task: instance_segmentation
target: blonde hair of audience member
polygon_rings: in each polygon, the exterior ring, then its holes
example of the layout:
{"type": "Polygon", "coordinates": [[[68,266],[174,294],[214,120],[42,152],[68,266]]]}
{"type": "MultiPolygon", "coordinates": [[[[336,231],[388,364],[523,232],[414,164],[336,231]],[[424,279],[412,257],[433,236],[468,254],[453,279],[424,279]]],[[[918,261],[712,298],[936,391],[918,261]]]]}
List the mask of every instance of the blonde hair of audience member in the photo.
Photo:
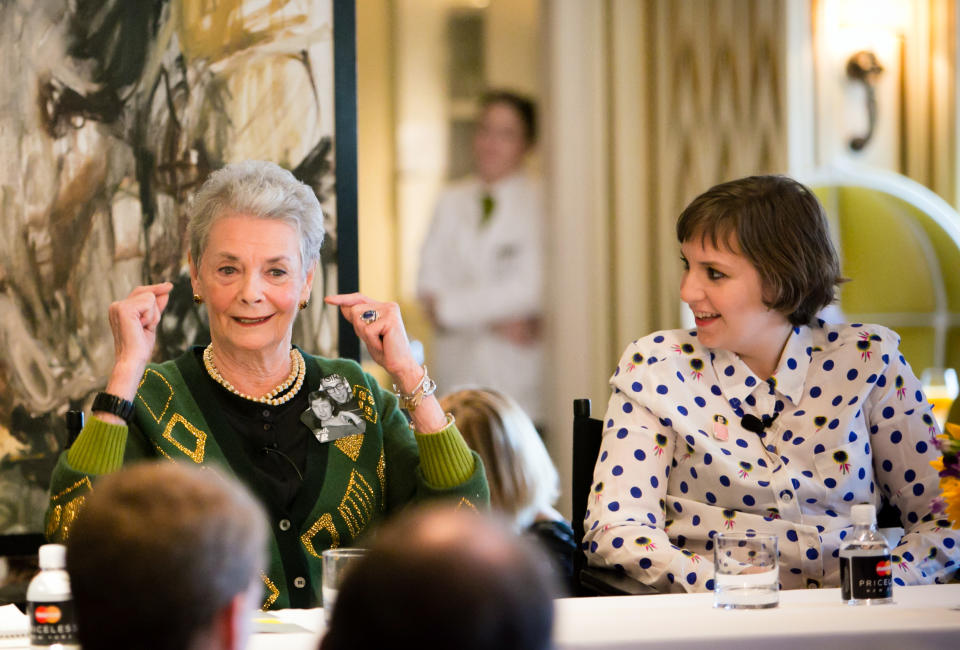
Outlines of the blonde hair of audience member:
{"type": "Polygon", "coordinates": [[[485,467],[492,507],[510,517],[516,529],[520,532],[539,520],[562,520],[562,515],[552,507],[560,493],[559,475],[532,421],[517,403],[508,396],[490,389],[470,388],[451,393],[441,399],[442,408],[455,416],[458,428],[469,446],[481,457],[485,467]]]}
{"type": "Polygon", "coordinates": [[[267,519],[261,506],[243,485],[211,468],[201,468],[165,461],[139,463],[98,479],[67,540],[67,562],[79,625],[79,639],[84,650],[105,650],[136,647],[141,650],[219,649],[233,650],[245,647],[250,632],[251,613],[259,603],[264,588],[259,576],[266,562],[267,519]]]}

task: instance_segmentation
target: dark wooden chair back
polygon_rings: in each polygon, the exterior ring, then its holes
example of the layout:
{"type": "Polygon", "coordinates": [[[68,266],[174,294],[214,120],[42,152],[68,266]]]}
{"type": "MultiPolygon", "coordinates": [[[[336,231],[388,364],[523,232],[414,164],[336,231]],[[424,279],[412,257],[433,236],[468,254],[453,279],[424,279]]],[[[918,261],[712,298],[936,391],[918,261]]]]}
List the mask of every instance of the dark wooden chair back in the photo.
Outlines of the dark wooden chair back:
{"type": "Polygon", "coordinates": [[[654,589],[635,580],[618,571],[587,566],[583,547],[584,523],[593,477],[594,469],[599,453],[603,429],[603,421],[591,417],[591,403],[589,399],[574,399],[572,482],[572,525],[578,550],[574,554],[574,577],[580,589],[576,595],[585,596],[608,595],[639,595],[657,593],[654,589]]]}

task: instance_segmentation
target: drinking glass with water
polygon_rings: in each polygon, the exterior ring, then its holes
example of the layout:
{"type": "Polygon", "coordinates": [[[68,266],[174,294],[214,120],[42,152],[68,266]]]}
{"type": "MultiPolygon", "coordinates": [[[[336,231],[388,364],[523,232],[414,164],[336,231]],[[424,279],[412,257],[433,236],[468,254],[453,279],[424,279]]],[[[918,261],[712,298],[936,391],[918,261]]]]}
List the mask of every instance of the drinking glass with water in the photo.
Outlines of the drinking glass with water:
{"type": "Polygon", "coordinates": [[[779,599],[778,539],[776,535],[749,533],[720,533],[714,538],[715,546],[714,607],[729,609],[749,609],[777,607],[779,599]]]}
{"type": "Polygon", "coordinates": [[[345,548],[324,549],[321,554],[322,560],[322,595],[324,616],[328,625],[330,621],[338,593],[345,576],[356,562],[365,555],[366,550],[361,548],[345,548]]]}

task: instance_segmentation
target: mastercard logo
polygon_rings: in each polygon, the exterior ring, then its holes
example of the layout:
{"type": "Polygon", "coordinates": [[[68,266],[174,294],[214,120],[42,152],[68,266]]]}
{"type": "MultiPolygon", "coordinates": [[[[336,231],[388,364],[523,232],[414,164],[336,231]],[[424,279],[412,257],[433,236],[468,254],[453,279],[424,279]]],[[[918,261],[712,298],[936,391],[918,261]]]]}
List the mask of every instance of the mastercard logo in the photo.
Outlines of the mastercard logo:
{"type": "Polygon", "coordinates": [[[50,605],[48,606],[36,606],[34,613],[34,618],[37,623],[42,624],[54,624],[60,621],[62,617],[61,610],[56,606],[50,605]]]}
{"type": "Polygon", "coordinates": [[[876,565],[876,571],[877,575],[882,576],[889,576],[892,571],[892,566],[890,560],[883,560],[876,565]]]}

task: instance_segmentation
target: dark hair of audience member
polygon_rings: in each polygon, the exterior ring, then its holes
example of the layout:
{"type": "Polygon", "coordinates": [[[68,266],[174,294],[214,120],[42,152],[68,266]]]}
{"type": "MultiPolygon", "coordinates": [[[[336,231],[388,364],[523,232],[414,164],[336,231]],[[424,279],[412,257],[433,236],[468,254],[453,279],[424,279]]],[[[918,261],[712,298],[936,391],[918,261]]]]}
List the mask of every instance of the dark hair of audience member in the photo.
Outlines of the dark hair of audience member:
{"type": "Polygon", "coordinates": [[[537,650],[551,648],[554,596],[557,592],[549,561],[532,543],[516,536],[504,522],[473,511],[434,507],[408,513],[382,528],[368,554],[347,577],[339,593],[330,626],[321,646],[322,650],[369,650],[385,648],[405,648],[475,650],[537,650]]]}
{"type": "Polygon", "coordinates": [[[181,650],[195,646],[196,637],[235,596],[253,588],[265,563],[266,519],[263,509],[246,488],[209,467],[203,469],[165,461],[137,464],[99,478],[67,538],[67,563],[79,624],[79,639],[84,650],[131,648],[146,650],[181,650]]]}

